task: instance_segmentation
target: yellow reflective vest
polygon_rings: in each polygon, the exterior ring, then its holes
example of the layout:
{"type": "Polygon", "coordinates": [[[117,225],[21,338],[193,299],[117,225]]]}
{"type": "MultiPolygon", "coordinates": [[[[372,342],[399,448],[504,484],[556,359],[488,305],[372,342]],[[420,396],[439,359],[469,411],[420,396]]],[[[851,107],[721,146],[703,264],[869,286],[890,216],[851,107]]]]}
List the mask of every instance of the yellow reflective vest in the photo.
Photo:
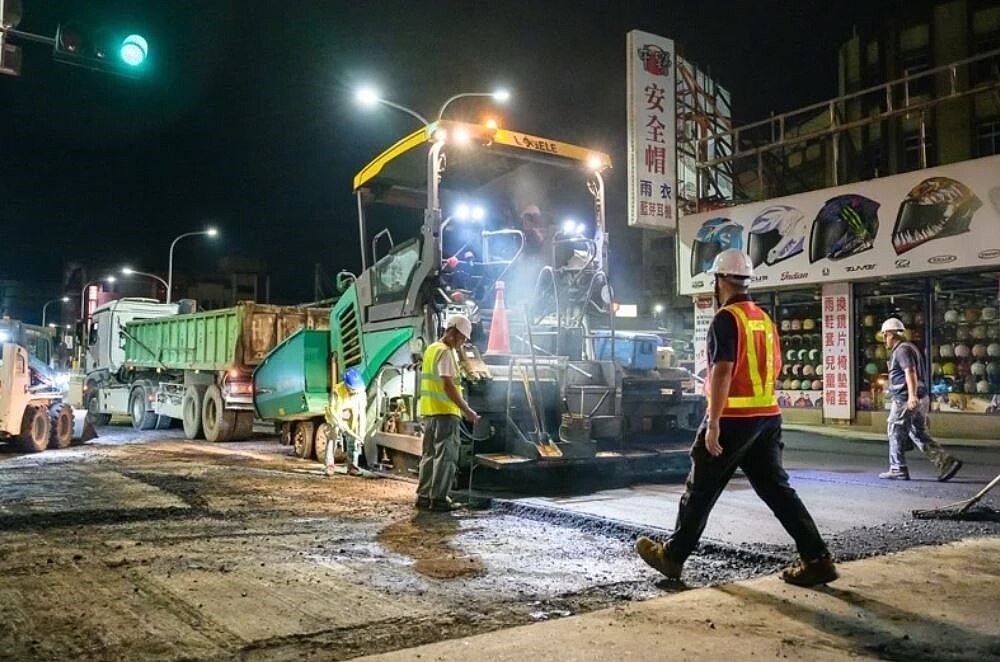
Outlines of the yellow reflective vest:
{"type": "MultiPolygon", "coordinates": [[[[438,341],[428,346],[424,354],[422,365],[421,384],[419,404],[419,416],[425,416],[446,415],[461,416],[461,409],[448,396],[444,389],[444,382],[436,371],[438,360],[442,352],[448,352],[452,351],[444,342],[438,341]]],[[[454,381],[460,394],[459,378],[456,374],[454,381]]],[[[455,360],[456,370],[459,362],[455,360]]]]}

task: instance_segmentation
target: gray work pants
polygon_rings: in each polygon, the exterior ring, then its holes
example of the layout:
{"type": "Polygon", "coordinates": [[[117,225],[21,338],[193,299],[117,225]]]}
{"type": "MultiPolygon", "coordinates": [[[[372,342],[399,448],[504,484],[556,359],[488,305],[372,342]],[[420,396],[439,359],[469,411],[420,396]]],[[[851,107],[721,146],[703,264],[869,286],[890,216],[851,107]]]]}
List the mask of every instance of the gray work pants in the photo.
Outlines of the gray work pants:
{"type": "Polygon", "coordinates": [[[889,464],[891,470],[903,470],[907,468],[905,452],[910,443],[924,453],[932,464],[940,471],[952,458],[928,433],[929,397],[919,399],[917,408],[911,410],[907,409],[905,400],[892,399],[887,422],[887,431],[889,443],[889,464]]]}
{"type": "Polygon", "coordinates": [[[417,498],[425,498],[432,502],[443,502],[447,497],[456,473],[460,446],[459,433],[460,417],[448,415],[423,416],[424,433],[423,438],[422,455],[419,465],[419,480],[417,490],[417,498]]]}

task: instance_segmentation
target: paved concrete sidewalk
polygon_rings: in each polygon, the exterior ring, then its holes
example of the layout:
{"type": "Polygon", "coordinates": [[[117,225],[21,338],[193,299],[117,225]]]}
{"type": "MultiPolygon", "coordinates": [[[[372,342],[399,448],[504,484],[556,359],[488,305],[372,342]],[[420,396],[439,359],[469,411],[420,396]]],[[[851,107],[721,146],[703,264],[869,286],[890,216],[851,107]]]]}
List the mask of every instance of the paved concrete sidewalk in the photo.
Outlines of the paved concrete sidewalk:
{"type": "Polygon", "coordinates": [[[710,588],[690,590],[616,608],[365,658],[369,660],[541,661],[694,660],[746,659],[752,657],[827,660],[846,658],[983,660],[1000,658],[1000,538],[978,538],[938,547],[922,547],[897,554],[841,564],[841,579],[827,587],[803,589],[787,585],[774,576],[710,588]]]}
{"type": "MultiPolygon", "coordinates": [[[[853,441],[876,442],[888,446],[886,433],[861,430],[847,426],[829,425],[810,425],[789,423],[785,422],[782,427],[784,431],[792,431],[819,435],[853,441]]],[[[993,439],[947,438],[932,432],[932,436],[940,444],[946,447],[1000,448],[1000,441],[993,439]]]]}

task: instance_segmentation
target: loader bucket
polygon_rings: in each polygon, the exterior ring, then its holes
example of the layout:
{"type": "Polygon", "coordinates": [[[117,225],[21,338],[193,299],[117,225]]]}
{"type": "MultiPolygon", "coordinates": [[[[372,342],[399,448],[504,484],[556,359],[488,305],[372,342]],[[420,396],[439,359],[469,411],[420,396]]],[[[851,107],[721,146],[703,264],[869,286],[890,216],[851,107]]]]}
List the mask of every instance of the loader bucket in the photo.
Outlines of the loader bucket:
{"type": "Polygon", "coordinates": [[[74,422],[72,439],[74,443],[84,443],[98,436],[87,410],[74,410],[74,422]]]}

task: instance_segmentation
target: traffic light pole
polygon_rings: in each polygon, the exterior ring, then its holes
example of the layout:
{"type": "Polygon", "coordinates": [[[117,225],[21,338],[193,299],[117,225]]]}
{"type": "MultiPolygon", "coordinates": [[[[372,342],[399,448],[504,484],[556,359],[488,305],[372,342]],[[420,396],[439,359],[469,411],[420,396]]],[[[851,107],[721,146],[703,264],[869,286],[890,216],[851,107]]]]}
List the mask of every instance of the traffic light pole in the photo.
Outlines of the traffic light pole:
{"type": "Polygon", "coordinates": [[[48,37],[41,35],[26,32],[15,29],[11,27],[4,27],[0,26],[0,32],[4,33],[4,34],[28,41],[32,41],[53,46],[57,43],[55,37],[48,37]]]}

